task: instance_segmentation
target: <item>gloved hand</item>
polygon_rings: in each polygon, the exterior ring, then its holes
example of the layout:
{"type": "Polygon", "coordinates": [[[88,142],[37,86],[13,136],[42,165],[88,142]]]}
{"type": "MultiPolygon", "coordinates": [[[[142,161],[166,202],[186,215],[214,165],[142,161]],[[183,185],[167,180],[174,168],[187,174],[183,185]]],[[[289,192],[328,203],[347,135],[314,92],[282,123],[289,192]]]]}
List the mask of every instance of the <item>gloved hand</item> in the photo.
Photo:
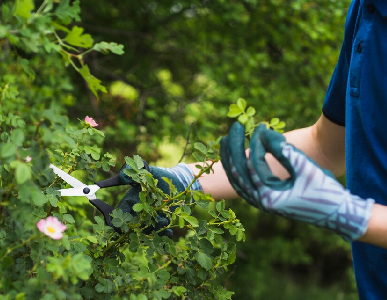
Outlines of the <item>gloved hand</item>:
{"type": "Polygon", "coordinates": [[[228,137],[223,137],[221,141],[221,160],[230,182],[238,194],[250,204],[265,212],[280,215],[290,219],[300,220],[317,226],[330,229],[343,237],[347,241],[357,240],[366,232],[374,203],[374,199],[362,199],[357,196],[353,195],[340,184],[336,180],[330,172],[322,169],[302,152],[286,142],[284,136],[274,131],[267,129],[265,125],[259,125],[254,132],[250,142],[250,157],[246,158],[244,147],[245,131],[243,126],[236,122],[231,126],[228,137]],[[290,173],[291,177],[283,181],[273,175],[265,160],[265,155],[269,151],[290,173]]]}
{"type": "MultiPolygon", "coordinates": [[[[157,187],[161,189],[166,194],[170,194],[170,187],[161,177],[166,177],[171,181],[176,188],[178,192],[184,191],[194,179],[194,175],[187,165],[183,163],[181,163],[171,168],[162,168],[150,166],[149,170],[153,177],[158,180],[157,187]]],[[[126,165],[119,171],[119,177],[121,182],[127,184],[132,185],[132,187],[120,202],[118,206],[123,212],[127,212],[131,214],[136,214],[133,210],[133,205],[140,202],[139,195],[141,191],[141,186],[137,184],[128,176],[124,173],[124,169],[131,168],[126,165]]],[[[154,229],[156,231],[165,227],[169,224],[169,221],[164,214],[158,214],[157,219],[157,223],[154,229]]],[[[173,233],[172,229],[169,228],[161,232],[161,235],[165,235],[172,238],[173,233]]],[[[191,190],[202,190],[202,189],[198,180],[192,185],[191,190]]]]}

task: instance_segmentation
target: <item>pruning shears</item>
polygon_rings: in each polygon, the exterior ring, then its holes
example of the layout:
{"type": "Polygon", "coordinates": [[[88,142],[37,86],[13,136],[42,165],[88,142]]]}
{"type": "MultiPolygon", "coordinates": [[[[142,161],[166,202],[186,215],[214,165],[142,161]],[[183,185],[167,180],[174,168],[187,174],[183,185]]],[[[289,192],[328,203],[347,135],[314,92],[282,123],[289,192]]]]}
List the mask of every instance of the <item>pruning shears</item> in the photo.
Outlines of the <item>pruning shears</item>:
{"type": "MultiPolygon", "coordinates": [[[[73,188],[61,189],[59,191],[62,196],[84,196],[88,198],[90,203],[100,211],[104,215],[105,224],[113,228],[118,232],[121,230],[113,226],[110,215],[114,209],[113,207],[107,204],[103,201],[97,198],[96,193],[99,189],[127,184],[121,178],[118,173],[112,177],[105,180],[99,181],[92,185],[87,185],[82,182],[54,165],[50,163],[50,167],[56,175],[57,175],[71,186],[73,188]]],[[[144,165],[145,169],[149,171],[149,166],[144,160],[144,165]]],[[[125,163],[121,170],[126,167],[125,163]]]]}

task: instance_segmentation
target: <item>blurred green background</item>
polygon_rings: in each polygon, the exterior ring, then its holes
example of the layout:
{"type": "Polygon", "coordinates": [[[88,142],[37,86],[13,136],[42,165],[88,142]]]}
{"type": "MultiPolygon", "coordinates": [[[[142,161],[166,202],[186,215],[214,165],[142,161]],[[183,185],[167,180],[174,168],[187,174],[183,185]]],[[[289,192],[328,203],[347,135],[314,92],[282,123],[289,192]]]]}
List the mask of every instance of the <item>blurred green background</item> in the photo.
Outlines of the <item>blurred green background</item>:
{"type": "MultiPolygon", "coordinates": [[[[320,115],[325,93],[337,60],[344,32],[345,15],[351,1],[321,0],[314,1],[260,0],[198,0],[186,1],[82,0],[82,20],[76,24],[92,35],[96,42],[109,41],[124,45],[125,55],[117,56],[92,52],[84,57],[93,74],[107,86],[108,92],[97,98],[86,89],[86,84],[79,74],[70,70],[70,77],[54,70],[60,60],[36,58],[32,63],[44,64],[34,83],[51,81],[55,85],[54,77],[61,77],[60,93],[47,95],[59,99],[68,111],[69,118],[73,121],[88,115],[94,118],[106,135],[104,150],[117,155],[117,169],[126,155],[139,154],[150,163],[167,167],[175,165],[183,155],[187,139],[191,142],[186,151],[188,161],[192,143],[213,140],[226,133],[232,121],[226,117],[229,105],[242,97],[257,110],[259,121],[277,117],[286,122],[288,130],[312,125],[320,115]]],[[[234,200],[229,203],[246,228],[247,238],[244,244],[239,245],[237,262],[222,279],[222,284],[236,293],[232,299],[282,299],[287,300],[310,299],[357,300],[351,261],[350,245],[327,231],[261,213],[241,200],[234,200]]]]}
{"type": "MultiPolygon", "coordinates": [[[[152,163],[164,166],[173,166],[181,158],[188,135],[191,142],[205,142],[225,134],[232,121],[226,117],[229,105],[241,96],[257,109],[259,121],[278,117],[286,122],[288,130],[312,125],[319,117],[326,90],[337,60],[342,41],[346,12],[351,1],[327,0],[309,1],[265,0],[227,1],[223,0],[179,1],[172,0],[154,1],[102,0],[98,1],[82,0],[82,25],[97,41],[107,40],[125,45],[125,54],[121,56],[92,54],[86,57],[92,73],[106,84],[109,92],[97,99],[90,93],[85,93],[84,83],[77,73],[72,79],[76,98],[68,101],[69,118],[90,114],[95,118],[107,135],[105,148],[117,155],[118,161],[125,155],[139,154],[152,163]]],[[[247,241],[239,246],[237,263],[222,280],[224,285],[236,293],[232,299],[330,299],[341,300],[358,299],[352,271],[350,246],[329,232],[260,213],[239,199],[229,203],[246,227],[247,241]]]]}

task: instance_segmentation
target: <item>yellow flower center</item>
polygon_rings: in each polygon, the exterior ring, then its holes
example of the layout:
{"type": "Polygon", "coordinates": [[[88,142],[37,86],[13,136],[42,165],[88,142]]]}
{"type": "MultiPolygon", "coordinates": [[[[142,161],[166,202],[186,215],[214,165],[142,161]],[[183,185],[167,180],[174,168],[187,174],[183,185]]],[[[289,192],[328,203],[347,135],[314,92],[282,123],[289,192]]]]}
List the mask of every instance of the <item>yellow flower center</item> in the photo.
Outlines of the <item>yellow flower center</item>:
{"type": "Polygon", "coordinates": [[[50,226],[48,228],[47,226],[47,231],[52,234],[53,233],[55,233],[55,228],[54,228],[50,226]]]}

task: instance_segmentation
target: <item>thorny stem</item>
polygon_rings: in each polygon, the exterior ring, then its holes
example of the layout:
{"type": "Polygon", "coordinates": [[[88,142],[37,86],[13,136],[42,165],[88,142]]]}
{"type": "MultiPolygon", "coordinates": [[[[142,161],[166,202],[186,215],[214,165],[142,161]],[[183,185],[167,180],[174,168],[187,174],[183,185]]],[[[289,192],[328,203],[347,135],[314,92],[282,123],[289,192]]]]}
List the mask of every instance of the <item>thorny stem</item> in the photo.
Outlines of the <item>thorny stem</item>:
{"type": "Polygon", "coordinates": [[[185,190],[173,197],[169,199],[170,201],[180,197],[188,192],[191,188],[194,183],[209,169],[212,169],[213,165],[218,161],[214,160],[211,160],[211,164],[208,166],[202,169],[201,170],[198,175],[194,176],[194,179],[188,186],[185,190]]]}
{"type": "Polygon", "coordinates": [[[127,236],[129,234],[129,230],[128,232],[122,235],[119,239],[112,243],[108,245],[104,251],[103,250],[103,255],[104,255],[114,246],[118,244],[124,240],[127,236]]]}

